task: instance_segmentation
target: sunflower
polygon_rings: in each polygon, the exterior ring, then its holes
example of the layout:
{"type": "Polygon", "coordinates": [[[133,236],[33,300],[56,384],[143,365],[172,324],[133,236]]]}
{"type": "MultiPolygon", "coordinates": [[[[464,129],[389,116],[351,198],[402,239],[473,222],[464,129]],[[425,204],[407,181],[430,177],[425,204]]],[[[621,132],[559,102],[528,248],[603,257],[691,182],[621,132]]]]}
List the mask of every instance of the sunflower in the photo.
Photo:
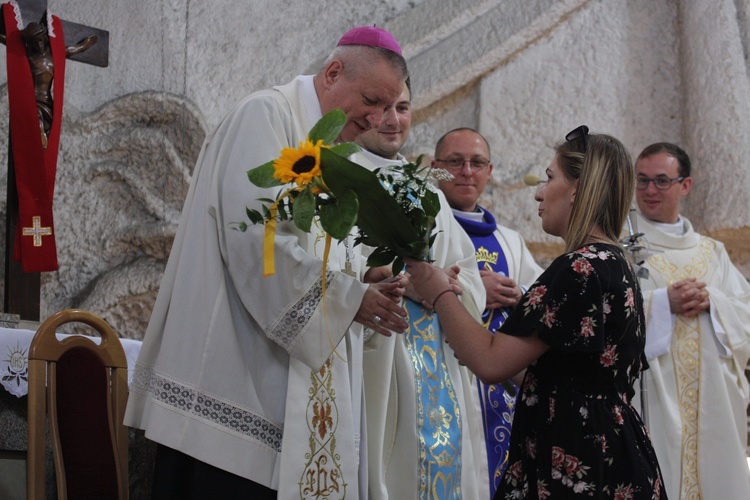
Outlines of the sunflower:
{"type": "Polygon", "coordinates": [[[320,164],[320,150],[323,145],[323,141],[319,140],[314,144],[308,139],[301,141],[298,148],[283,148],[280,157],[273,161],[274,170],[273,177],[278,179],[284,183],[294,182],[300,186],[304,186],[312,182],[313,179],[321,175],[320,164]]]}

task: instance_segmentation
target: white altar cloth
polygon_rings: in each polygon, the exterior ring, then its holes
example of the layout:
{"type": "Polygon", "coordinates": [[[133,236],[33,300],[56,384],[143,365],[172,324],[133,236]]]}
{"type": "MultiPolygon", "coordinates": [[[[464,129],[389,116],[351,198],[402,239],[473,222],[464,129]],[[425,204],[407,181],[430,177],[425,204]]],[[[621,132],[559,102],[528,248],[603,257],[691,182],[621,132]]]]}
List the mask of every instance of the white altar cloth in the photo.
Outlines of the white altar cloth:
{"type": "MultiPolygon", "coordinates": [[[[0,384],[10,393],[18,397],[25,396],[28,392],[28,351],[35,331],[19,329],[0,328],[0,384]]],[[[120,338],[120,340],[126,355],[128,366],[128,383],[130,384],[134,368],[142,343],[141,341],[120,338]]],[[[90,337],[97,345],[102,340],[98,337],[90,337]]],[[[71,335],[60,334],[56,335],[60,339],[71,335]]]]}

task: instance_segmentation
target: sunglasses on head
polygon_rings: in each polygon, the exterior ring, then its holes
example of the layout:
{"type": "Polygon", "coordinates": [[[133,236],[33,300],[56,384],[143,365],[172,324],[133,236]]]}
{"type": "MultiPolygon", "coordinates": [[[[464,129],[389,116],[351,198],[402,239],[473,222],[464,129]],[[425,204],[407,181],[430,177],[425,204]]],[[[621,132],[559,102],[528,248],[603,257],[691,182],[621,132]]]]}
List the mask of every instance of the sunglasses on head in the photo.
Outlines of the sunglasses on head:
{"type": "Polygon", "coordinates": [[[585,154],[587,149],[587,138],[589,129],[586,125],[581,125],[570,132],[565,136],[565,140],[573,146],[576,141],[582,143],[582,150],[581,152],[585,154]]]}

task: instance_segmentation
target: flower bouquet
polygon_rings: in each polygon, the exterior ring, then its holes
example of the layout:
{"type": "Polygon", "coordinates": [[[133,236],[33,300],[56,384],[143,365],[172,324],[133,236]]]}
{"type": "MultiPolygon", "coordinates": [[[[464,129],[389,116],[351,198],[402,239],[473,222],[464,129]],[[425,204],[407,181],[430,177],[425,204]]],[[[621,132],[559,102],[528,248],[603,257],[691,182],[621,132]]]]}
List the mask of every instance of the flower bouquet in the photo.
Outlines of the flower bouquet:
{"type": "MultiPolygon", "coordinates": [[[[344,240],[356,224],[359,230],[354,244],[360,243],[375,247],[367,262],[368,266],[380,266],[392,263],[394,275],[403,269],[403,256],[429,261],[436,216],[440,208],[437,194],[429,188],[430,167],[420,167],[421,156],[417,164],[397,165],[373,172],[345,158],[360,150],[356,143],[333,144],[346,122],[345,112],[337,109],[326,114],[312,129],[298,148],[284,148],[278,158],[248,171],[248,178],[255,185],[262,188],[283,187],[275,199],[259,199],[263,203],[261,210],[246,208],[247,217],[252,224],[265,223],[264,260],[264,276],[274,274],[273,243],[277,222],[291,220],[301,231],[310,232],[313,219],[317,217],[326,235],[326,251],[323,258],[325,267],[331,239],[344,240]]],[[[243,231],[247,229],[247,223],[242,222],[237,227],[243,231]]]]}

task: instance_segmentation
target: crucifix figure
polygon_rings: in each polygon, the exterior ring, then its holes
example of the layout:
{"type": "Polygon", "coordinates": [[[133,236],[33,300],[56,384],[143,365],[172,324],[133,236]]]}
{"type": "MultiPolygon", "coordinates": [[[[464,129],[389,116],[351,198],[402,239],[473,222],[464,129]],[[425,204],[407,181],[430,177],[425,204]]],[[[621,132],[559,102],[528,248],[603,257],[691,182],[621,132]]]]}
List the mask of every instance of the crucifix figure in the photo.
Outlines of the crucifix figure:
{"type": "MultiPolygon", "coordinates": [[[[42,145],[46,150],[47,143],[53,120],[53,106],[52,85],[54,77],[54,66],[45,14],[40,22],[30,22],[21,32],[21,37],[26,47],[26,51],[33,81],[38,112],[42,145]]],[[[93,33],[73,46],[67,46],[65,54],[66,58],[85,51],[98,42],[98,36],[93,33]]],[[[0,32],[0,43],[6,43],[6,35],[0,32]]]]}
{"type": "Polygon", "coordinates": [[[4,311],[20,315],[24,320],[39,320],[41,272],[58,269],[52,217],[52,203],[62,112],[65,62],[67,58],[103,67],[108,66],[108,32],[61,20],[47,12],[47,0],[20,0],[3,4],[0,13],[0,42],[7,45],[8,75],[8,91],[10,106],[10,134],[9,149],[4,311]]]}

